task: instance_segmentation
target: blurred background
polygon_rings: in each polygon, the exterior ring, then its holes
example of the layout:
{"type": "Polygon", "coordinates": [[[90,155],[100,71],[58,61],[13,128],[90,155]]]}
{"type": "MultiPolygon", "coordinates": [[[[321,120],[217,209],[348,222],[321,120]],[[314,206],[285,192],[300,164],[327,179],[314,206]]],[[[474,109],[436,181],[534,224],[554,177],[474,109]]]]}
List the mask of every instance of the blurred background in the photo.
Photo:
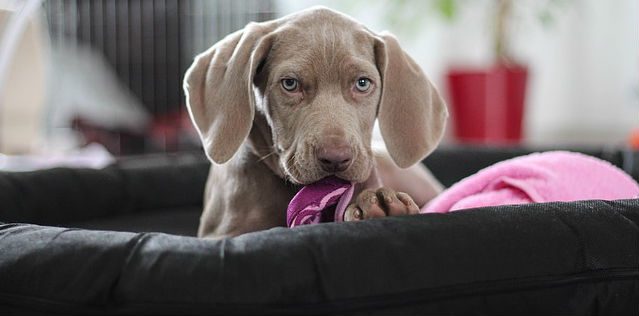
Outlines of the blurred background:
{"type": "Polygon", "coordinates": [[[195,55],[249,22],[269,20],[315,5],[323,5],[350,15],[375,31],[387,30],[395,34],[404,48],[419,63],[447,100],[451,116],[444,144],[470,144],[480,146],[531,146],[561,148],[584,147],[639,147],[639,0],[397,0],[393,1],[213,0],[54,0],[45,1],[0,0],[0,169],[24,170],[61,164],[101,167],[120,156],[153,153],[171,153],[199,150],[200,144],[186,111],[182,85],[183,75],[195,55]]]}

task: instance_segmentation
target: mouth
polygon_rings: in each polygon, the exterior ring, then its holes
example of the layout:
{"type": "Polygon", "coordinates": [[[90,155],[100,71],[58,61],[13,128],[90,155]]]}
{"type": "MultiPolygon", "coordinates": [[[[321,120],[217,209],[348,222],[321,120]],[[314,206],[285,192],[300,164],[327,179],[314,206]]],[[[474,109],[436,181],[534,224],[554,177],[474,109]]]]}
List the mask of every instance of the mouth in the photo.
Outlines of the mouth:
{"type": "Polygon", "coordinates": [[[333,176],[346,181],[351,182],[358,182],[356,178],[346,172],[349,170],[347,170],[343,172],[333,172],[328,174],[328,176],[333,176]]]}
{"type": "Polygon", "coordinates": [[[342,171],[331,172],[323,170],[318,163],[301,155],[297,155],[294,153],[289,153],[285,158],[280,161],[286,177],[289,182],[299,185],[306,185],[314,183],[324,178],[333,176],[348,182],[357,183],[365,182],[368,178],[372,169],[372,164],[365,159],[354,159],[352,164],[346,169],[342,171]]]}

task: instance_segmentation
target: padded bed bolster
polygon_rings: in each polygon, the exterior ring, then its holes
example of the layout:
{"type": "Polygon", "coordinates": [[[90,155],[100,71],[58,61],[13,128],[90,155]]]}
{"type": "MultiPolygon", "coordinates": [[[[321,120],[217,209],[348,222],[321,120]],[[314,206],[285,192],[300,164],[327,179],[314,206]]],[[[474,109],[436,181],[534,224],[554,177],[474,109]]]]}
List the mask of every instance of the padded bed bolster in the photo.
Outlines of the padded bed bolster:
{"type": "Polygon", "coordinates": [[[24,224],[5,224],[0,226],[0,308],[14,312],[31,311],[105,313],[158,313],[162,314],[265,313],[305,314],[330,313],[471,313],[639,314],[639,200],[597,201],[568,202],[494,207],[449,213],[384,218],[355,223],[330,223],[289,228],[277,228],[222,240],[207,240],[156,233],[126,233],[59,228],[24,224]]]}
{"type": "Polygon", "coordinates": [[[64,225],[75,222],[140,212],[191,206],[201,208],[204,186],[210,165],[206,160],[182,159],[163,159],[156,162],[151,158],[146,157],[139,160],[131,159],[103,169],[69,168],[57,168],[27,172],[0,172],[0,222],[23,222],[47,225],[64,225]]]}

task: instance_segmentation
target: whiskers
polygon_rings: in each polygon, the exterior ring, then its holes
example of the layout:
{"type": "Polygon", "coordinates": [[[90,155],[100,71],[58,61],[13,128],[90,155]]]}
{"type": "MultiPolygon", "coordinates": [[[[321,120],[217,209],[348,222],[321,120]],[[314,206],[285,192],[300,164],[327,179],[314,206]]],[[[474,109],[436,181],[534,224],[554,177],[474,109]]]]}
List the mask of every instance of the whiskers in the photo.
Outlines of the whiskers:
{"type": "Polygon", "coordinates": [[[297,183],[296,178],[295,180],[297,171],[295,163],[295,152],[292,152],[291,154],[286,160],[284,167],[286,171],[285,176],[288,181],[293,183],[297,183]]]}
{"type": "Polygon", "coordinates": [[[276,154],[277,152],[274,150],[271,151],[271,152],[263,156],[258,159],[258,162],[260,162],[276,154]]]}

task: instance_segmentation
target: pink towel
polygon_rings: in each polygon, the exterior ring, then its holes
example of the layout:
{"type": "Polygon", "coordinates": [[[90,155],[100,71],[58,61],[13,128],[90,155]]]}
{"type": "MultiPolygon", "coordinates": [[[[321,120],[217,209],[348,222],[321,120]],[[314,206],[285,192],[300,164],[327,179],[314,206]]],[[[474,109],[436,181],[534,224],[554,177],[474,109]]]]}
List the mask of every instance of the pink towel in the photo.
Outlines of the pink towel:
{"type": "Polygon", "coordinates": [[[635,198],[639,197],[639,185],[630,176],[608,162],[583,154],[561,151],[537,153],[515,158],[498,163],[462,180],[443,192],[421,209],[421,213],[440,213],[478,207],[512,204],[535,203],[554,201],[571,201],[593,199],[609,200],[635,198]]]}

